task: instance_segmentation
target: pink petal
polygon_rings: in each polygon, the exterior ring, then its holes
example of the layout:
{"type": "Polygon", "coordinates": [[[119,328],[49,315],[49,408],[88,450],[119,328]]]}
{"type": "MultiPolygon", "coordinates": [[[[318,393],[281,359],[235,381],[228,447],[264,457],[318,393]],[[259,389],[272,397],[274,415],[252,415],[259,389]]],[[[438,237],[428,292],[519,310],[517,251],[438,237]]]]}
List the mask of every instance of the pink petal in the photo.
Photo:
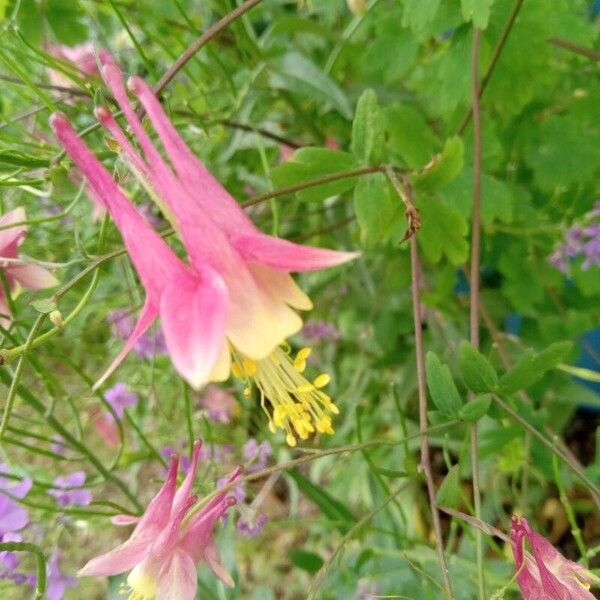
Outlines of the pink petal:
{"type": "Polygon", "coordinates": [[[32,264],[11,264],[6,269],[7,273],[15,280],[19,282],[23,287],[32,290],[40,290],[52,287],[58,284],[58,280],[46,269],[38,265],[32,264]]]}
{"type": "Polygon", "coordinates": [[[178,176],[190,194],[189,200],[199,203],[221,227],[230,234],[243,232],[252,233],[256,231],[255,227],[238,204],[204,165],[193,153],[178,133],[164,111],[160,103],[145,82],[140,77],[132,77],[129,81],[129,87],[138,96],[163,144],[178,176]]]}
{"type": "Polygon", "coordinates": [[[173,503],[173,511],[178,511],[180,507],[186,503],[190,497],[197,471],[197,469],[202,443],[200,440],[196,440],[194,444],[191,462],[187,475],[177,491],[173,503]]]}
{"type": "Polygon", "coordinates": [[[111,523],[118,526],[127,526],[132,524],[136,524],[140,521],[140,517],[129,515],[121,514],[123,515],[116,515],[111,518],[111,523]]]}
{"type": "Polygon", "coordinates": [[[210,568],[217,577],[228,587],[234,587],[234,583],[233,579],[229,573],[224,567],[221,562],[218,550],[213,541],[206,548],[204,554],[204,558],[210,568]]]}
{"type": "Polygon", "coordinates": [[[130,570],[144,559],[149,552],[151,543],[156,535],[149,531],[135,538],[131,538],[121,545],[107,553],[92,559],[76,574],[79,576],[104,576],[115,575],[130,570]]]}
{"type": "MultiPolygon", "coordinates": [[[[0,256],[11,258],[16,257],[17,250],[24,238],[27,230],[27,226],[23,225],[0,230],[0,256]]],[[[0,227],[3,227],[27,220],[25,208],[19,207],[0,216],[0,227]]]]}
{"type": "Polygon", "coordinates": [[[279,270],[296,272],[316,270],[336,266],[357,258],[361,254],[357,252],[344,252],[301,245],[282,239],[258,233],[253,235],[240,235],[232,239],[233,244],[246,260],[264,264],[279,270]]]}
{"type": "Polygon", "coordinates": [[[195,565],[190,555],[183,551],[176,551],[168,563],[161,571],[159,575],[156,600],[195,600],[197,588],[197,574],[195,565]]]}
{"type": "Polygon", "coordinates": [[[117,368],[139,339],[147,330],[152,324],[158,315],[158,311],[152,303],[147,298],[134,329],[131,335],[124,345],[122,349],[102,376],[96,382],[93,387],[93,390],[97,390],[110,376],[117,368]]]}
{"type": "Polygon", "coordinates": [[[215,365],[225,341],[225,328],[228,310],[228,294],[226,286],[220,276],[210,268],[197,269],[200,278],[182,274],[170,280],[161,296],[160,313],[167,348],[175,367],[182,376],[196,389],[206,382],[209,374],[215,365]]]}

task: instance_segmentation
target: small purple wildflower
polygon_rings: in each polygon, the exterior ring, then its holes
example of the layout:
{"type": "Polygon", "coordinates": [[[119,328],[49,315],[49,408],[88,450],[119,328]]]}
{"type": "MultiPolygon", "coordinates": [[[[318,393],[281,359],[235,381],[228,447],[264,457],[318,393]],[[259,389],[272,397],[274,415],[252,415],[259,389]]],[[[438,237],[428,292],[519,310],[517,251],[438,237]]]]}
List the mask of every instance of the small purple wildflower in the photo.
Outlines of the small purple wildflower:
{"type": "Polygon", "coordinates": [[[206,417],[213,422],[226,424],[230,422],[238,406],[237,402],[234,396],[227,390],[214,385],[208,385],[204,393],[199,400],[202,407],[206,409],[206,417]]]}
{"type": "Polygon", "coordinates": [[[302,330],[302,336],[308,341],[318,342],[327,339],[331,341],[339,341],[340,337],[340,331],[333,325],[324,321],[314,320],[308,320],[305,324],[302,330]]]}
{"type": "Polygon", "coordinates": [[[61,555],[60,551],[56,549],[47,565],[47,587],[46,596],[48,600],[62,600],[67,588],[73,588],[78,585],[78,581],[75,577],[64,575],[60,570],[59,563],[61,555]]]}
{"type": "MultiPolygon", "coordinates": [[[[242,503],[246,496],[246,492],[244,488],[244,484],[240,483],[232,489],[229,492],[234,499],[235,497],[236,503],[242,503]]],[[[229,483],[229,477],[225,476],[217,480],[216,489],[221,488],[229,483]]]]}
{"type": "Polygon", "coordinates": [[[138,397],[135,393],[128,390],[127,385],[123,382],[118,382],[104,393],[104,398],[112,407],[119,419],[122,419],[124,415],[124,409],[130,406],[134,406],[139,401],[138,397]]]}
{"type": "Polygon", "coordinates": [[[266,467],[268,460],[272,454],[272,448],[269,442],[264,441],[259,444],[256,439],[250,438],[244,445],[242,450],[244,459],[247,462],[254,461],[245,469],[249,473],[256,472],[266,467]]]}
{"type": "Polygon", "coordinates": [[[63,456],[66,452],[65,441],[63,437],[57,434],[52,437],[52,442],[50,448],[54,453],[63,456]]]}
{"type": "MultiPolygon", "coordinates": [[[[162,330],[158,329],[152,332],[148,332],[139,338],[132,349],[140,358],[147,359],[151,359],[156,355],[166,354],[167,352],[165,339],[162,330]]],[[[107,319],[111,326],[112,330],[113,336],[121,340],[125,341],[129,338],[133,331],[135,326],[135,321],[133,316],[129,311],[121,309],[115,309],[108,315],[107,319]]]]}
{"type": "MultiPolygon", "coordinates": [[[[19,532],[29,524],[29,517],[27,511],[18,504],[13,498],[20,499],[24,498],[32,487],[32,481],[28,477],[15,484],[8,478],[2,475],[8,475],[9,470],[6,464],[0,462],[0,542],[4,541],[6,542],[10,541],[17,542],[23,540],[19,532]]],[[[0,553],[0,561],[8,571],[12,571],[19,565],[19,560],[15,553],[4,551],[0,553]]]]}
{"type": "Polygon", "coordinates": [[[558,245],[548,258],[548,262],[559,270],[564,274],[568,275],[569,271],[569,261],[582,255],[583,261],[580,268],[584,271],[595,265],[600,265],[600,223],[591,223],[592,220],[600,217],[600,201],[597,201],[593,209],[584,215],[583,222],[588,225],[576,225],[570,228],[566,233],[564,243],[558,245]]]}
{"type": "Polygon", "coordinates": [[[84,489],[70,489],[73,488],[80,488],[84,485],[86,478],[85,472],[81,471],[77,471],[65,476],[60,476],[55,479],[53,483],[54,489],[47,490],[47,493],[55,498],[58,505],[63,507],[70,506],[85,506],[89,505],[92,499],[92,495],[91,491],[84,489]]]}
{"type": "Polygon", "coordinates": [[[267,515],[261,513],[256,515],[253,519],[247,519],[244,517],[240,517],[236,523],[236,527],[239,533],[245,537],[256,537],[261,533],[268,521],[267,515]]]}
{"type": "Polygon", "coordinates": [[[143,215],[146,220],[153,228],[157,229],[162,227],[165,225],[165,221],[159,216],[154,212],[153,206],[151,202],[143,202],[138,207],[139,212],[143,215]]]}
{"type": "Polygon", "coordinates": [[[183,474],[187,475],[188,472],[191,465],[191,461],[190,457],[186,454],[177,452],[172,446],[164,446],[160,451],[161,456],[168,462],[169,462],[173,454],[179,454],[180,459],[179,462],[179,466],[183,474]]]}

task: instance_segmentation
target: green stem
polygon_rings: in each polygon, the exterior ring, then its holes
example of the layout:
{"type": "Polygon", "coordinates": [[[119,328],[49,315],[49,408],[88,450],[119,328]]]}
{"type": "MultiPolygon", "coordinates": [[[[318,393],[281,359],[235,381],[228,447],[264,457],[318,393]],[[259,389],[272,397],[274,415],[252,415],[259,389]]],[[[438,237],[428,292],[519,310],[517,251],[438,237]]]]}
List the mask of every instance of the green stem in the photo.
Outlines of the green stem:
{"type": "Polygon", "coordinates": [[[27,552],[35,555],[37,564],[37,570],[36,587],[34,593],[34,600],[41,600],[44,598],[46,591],[46,559],[41,549],[37,546],[33,544],[25,542],[0,542],[0,550],[11,552],[27,552]]]}

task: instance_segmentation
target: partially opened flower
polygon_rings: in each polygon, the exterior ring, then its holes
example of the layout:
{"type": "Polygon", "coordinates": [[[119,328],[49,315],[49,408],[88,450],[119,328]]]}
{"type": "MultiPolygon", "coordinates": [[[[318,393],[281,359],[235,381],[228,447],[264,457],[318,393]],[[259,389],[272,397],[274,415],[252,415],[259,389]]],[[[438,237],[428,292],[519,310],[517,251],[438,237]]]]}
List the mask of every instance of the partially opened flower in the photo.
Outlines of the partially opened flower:
{"type": "MultiPolygon", "coordinates": [[[[358,254],[303,246],[261,233],[248,218],[238,204],[194,155],[170,122],[156,97],[141,78],[131,78],[130,86],[144,107],[169,157],[170,167],[154,146],[129,102],[119,69],[113,63],[104,66],[103,74],[144,153],[139,156],[107,109],[97,109],[97,117],[118,142],[134,169],[179,233],[193,267],[198,270],[208,265],[218,273],[227,286],[230,301],[226,325],[227,342],[207,379],[217,381],[225,380],[231,371],[240,378],[254,380],[261,393],[263,407],[268,415],[271,429],[283,428],[291,445],[296,444],[296,435],[304,439],[313,431],[332,433],[330,413],[338,412],[329,397],[319,389],[329,381],[328,376],[320,376],[312,384],[302,376],[309,350],[302,350],[300,356],[293,357],[284,350],[286,338],[300,330],[302,321],[295,309],[306,310],[312,307],[310,300],[293,281],[289,272],[316,270],[341,264],[355,258],[358,254]],[[265,399],[271,403],[272,413],[265,408],[265,399]]],[[[207,381],[184,374],[193,386],[207,381]]]]}
{"type": "MultiPolygon", "coordinates": [[[[27,221],[26,213],[24,208],[20,207],[0,216],[0,269],[4,274],[11,296],[17,296],[21,288],[37,291],[54,286],[58,283],[55,277],[46,269],[37,265],[18,259],[18,251],[27,233],[27,225],[11,225],[27,221]],[[1,259],[10,259],[5,262],[1,259]]],[[[3,285],[0,285],[0,326],[7,329],[11,323],[10,311],[3,285]]]]}
{"type": "Polygon", "coordinates": [[[206,380],[223,348],[225,325],[229,301],[227,289],[220,275],[208,265],[192,269],[181,261],[123,194],[110,175],[78,136],[64,115],[56,114],[51,117],[51,124],[59,141],[87,178],[91,186],[105,203],[122,236],[130,258],[146,291],[146,299],[138,320],[128,340],[109,368],[96,384],[96,388],[111,374],[160,314],[169,353],[177,370],[196,385],[206,380]]]}
{"type": "MultiPolygon", "coordinates": [[[[200,443],[196,442],[189,471],[180,487],[176,489],[178,459],[176,455],[172,457],[166,481],[149,505],[141,518],[126,516],[114,517],[113,522],[124,525],[136,523],[136,527],[128,540],[113,550],[88,562],[79,573],[80,576],[109,576],[131,570],[127,580],[127,590],[130,600],[195,600],[197,587],[197,565],[202,561],[206,562],[216,576],[229,586],[233,586],[233,580],[220,561],[218,551],[213,538],[214,525],[235,501],[225,492],[217,493],[198,510],[190,511],[197,500],[192,491],[200,453],[200,443]]],[[[239,475],[240,471],[236,469],[229,478],[231,482],[239,475]]]]}
{"type": "Polygon", "coordinates": [[[524,517],[513,516],[511,530],[511,538],[517,573],[517,581],[523,596],[524,600],[592,600],[596,597],[589,591],[590,586],[600,584],[600,580],[584,567],[567,559],[559,552],[540,534],[532,530],[524,517]],[[531,555],[524,548],[525,539],[530,543],[531,555]]]}

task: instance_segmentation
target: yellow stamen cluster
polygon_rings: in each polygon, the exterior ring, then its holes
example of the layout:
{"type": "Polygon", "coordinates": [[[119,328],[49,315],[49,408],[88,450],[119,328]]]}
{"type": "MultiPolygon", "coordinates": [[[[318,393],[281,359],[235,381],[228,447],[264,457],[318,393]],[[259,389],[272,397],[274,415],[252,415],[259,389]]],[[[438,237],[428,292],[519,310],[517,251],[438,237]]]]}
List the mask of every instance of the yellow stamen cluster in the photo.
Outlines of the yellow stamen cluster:
{"type": "Polygon", "coordinates": [[[136,572],[135,568],[127,579],[127,583],[121,583],[119,587],[119,595],[127,596],[127,600],[152,600],[155,598],[157,589],[156,582],[153,578],[149,577],[143,573],[136,572]]]}
{"type": "Polygon", "coordinates": [[[254,382],[261,395],[261,405],[269,420],[269,428],[273,433],[278,429],[285,430],[287,443],[293,447],[297,442],[297,437],[305,441],[312,432],[334,434],[330,415],[339,413],[338,409],[327,394],[321,390],[330,382],[330,375],[321,372],[311,383],[303,374],[311,348],[302,348],[293,358],[288,350],[279,347],[265,359],[257,361],[235,355],[232,365],[232,374],[247,383],[244,394],[248,398],[251,394],[250,380],[254,382]],[[271,411],[266,406],[267,401],[271,406],[271,411]]]}

